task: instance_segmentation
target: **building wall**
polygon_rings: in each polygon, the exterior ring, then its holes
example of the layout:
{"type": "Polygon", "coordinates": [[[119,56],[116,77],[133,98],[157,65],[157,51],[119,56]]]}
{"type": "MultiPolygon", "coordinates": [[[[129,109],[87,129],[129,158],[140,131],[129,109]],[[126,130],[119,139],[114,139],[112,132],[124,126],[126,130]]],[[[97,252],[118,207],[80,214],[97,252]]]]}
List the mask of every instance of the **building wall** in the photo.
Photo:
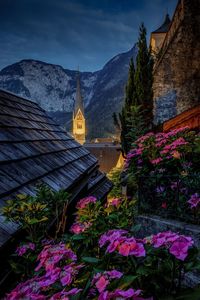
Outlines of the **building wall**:
{"type": "Polygon", "coordinates": [[[100,171],[105,173],[109,173],[113,167],[121,167],[120,162],[119,163],[120,156],[119,145],[115,145],[102,143],[96,143],[98,144],[93,143],[89,144],[89,143],[84,145],[85,148],[90,151],[90,153],[94,155],[98,160],[99,166],[100,171]]]}
{"type": "Polygon", "coordinates": [[[156,62],[154,72],[154,82],[153,86],[154,96],[154,120],[155,124],[161,123],[194,106],[200,103],[200,0],[181,0],[178,5],[172,20],[172,24],[164,40],[162,50],[162,55],[159,61],[156,62]]]}

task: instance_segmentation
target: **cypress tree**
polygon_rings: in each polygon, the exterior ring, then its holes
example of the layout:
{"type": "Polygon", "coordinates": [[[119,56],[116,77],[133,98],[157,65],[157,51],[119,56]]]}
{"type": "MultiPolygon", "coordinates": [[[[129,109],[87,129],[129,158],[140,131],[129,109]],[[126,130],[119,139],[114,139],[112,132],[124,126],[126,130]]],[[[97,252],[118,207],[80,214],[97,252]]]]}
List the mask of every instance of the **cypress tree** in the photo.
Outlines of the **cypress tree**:
{"type": "Polygon", "coordinates": [[[132,104],[133,105],[135,105],[136,95],[135,85],[134,81],[135,71],[134,65],[133,58],[131,58],[129,66],[129,70],[128,79],[125,90],[125,108],[126,112],[130,112],[132,104]]]}
{"type": "Polygon", "coordinates": [[[153,93],[152,89],[153,75],[152,73],[153,69],[153,61],[150,50],[147,46],[146,35],[146,29],[143,23],[142,23],[139,30],[138,51],[138,53],[136,61],[136,69],[134,79],[135,86],[137,97],[138,103],[136,104],[141,105],[141,106],[146,124],[147,128],[151,128],[153,116],[152,112],[153,110],[153,93]]]}
{"type": "Polygon", "coordinates": [[[143,23],[140,27],[138,43],[138,53],[136,61],[136,69],[135,71],[133,59],[130,60],[128,78],[125,90],[125,102],[119,117],[114,113],[113,116],[114,123],[116,127],[121,133],[121,142],[122,152],[124,156],[128,153],[131,148],[132,144],[139,136],[147,131],[151,128],[152,124],[153,98],[153,94],[152,87],[153,77],[152,73],[153,69],[153,62],[150,49],[148,49],[146,39],[146,30],[143,23]]]}
{"type": "Polygon", "coordinates": [[[125,156],[129,151],[131,147],[131,143],[130,138],[128,135],[129,131],[129,127],[128,122],[131,112],[131,107],[135,104],[136,94],[135,86],[134,81],[135,70],[134,65],[133,58],[131,58],[129,66],[129,71],[128,78],[125,90],[125,98],[124,105],[120,114],[119,115],[119,119],[116,114],[115,112],[113,115],[113,119],[115,127],[119,130],[120,128],[120,136],[122,151],[123,156],[125,156]]]}

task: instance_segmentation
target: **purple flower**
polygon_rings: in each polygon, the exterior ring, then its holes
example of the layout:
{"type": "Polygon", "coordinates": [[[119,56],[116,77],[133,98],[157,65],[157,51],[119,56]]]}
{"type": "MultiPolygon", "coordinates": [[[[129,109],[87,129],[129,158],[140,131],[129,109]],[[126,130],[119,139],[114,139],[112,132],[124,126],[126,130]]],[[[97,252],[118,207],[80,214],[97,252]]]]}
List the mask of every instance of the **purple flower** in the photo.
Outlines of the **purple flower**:
{"type": "Polygon", "coordinates": [[[189,200],[188,201],[189,205],[190,203],[191,210],[193,208],[197,208],[199,206],[200,202],[200,197],[198,193],[194,193],[196,194],[193,194],[189,200]]]}
{"type": "Polygon", "coordinates": [[[82,209],[87,208],[85,207],[91,203],[94,203],[98,200],[96,199],[98,198],[91,196],[84,198],[79,201],[76,206],[77,209],[82,209]]]}
{"type": "Polygon", "coordinates": [[[16,250],[16,252],[19,256],[23,256],[28,250],[30,250],[34,251],[35,249],[35,244],[30,242],[31,243],[28,243],[18,247],[16,250]]]}
{"type": "Polygon", "coordinates": [[[159,186],[156,188],[156,192],[159,193],[163,193],[165,191],[165,187],[163,186],[159,186]]]}
{"type": "Polygon", "coordinates": [[[42,268],[40,267],[44,267],[46,271],[48,271],[54,269],[57,264],[63,259],[69,259],[72,261],[76,261],[77,259],[77,257],[73,251],[67,247],[64,243],[59,243],[61,244],[50,245],[46,245],[43,249],[39,255],[37,259],[39,262],[38,266],[36,267],[35,271],[38,271],[42,268]]]}
{"type": "Polygon", "coordinates": [[[157,234],[152,237],[150,242],[155,248],[164,247],[170,250],[168,251],[178,259],[184,261],[188,254],[189,247],[193,246],[194,243],[191,237],[189,237],[168,231],[169,232],[165,232],[159,233],[157,234]]]}
{"type": "Polygon", "coordinates": [[[62,300],[62,299],[64,300],[71,299],[66,296],[73,296],[77,294],[81,291],[83,290],[81,289],[74,288],[68,291],[64,291],[64,290],[53,295],[50,299],[51,300],[62,300]]]}

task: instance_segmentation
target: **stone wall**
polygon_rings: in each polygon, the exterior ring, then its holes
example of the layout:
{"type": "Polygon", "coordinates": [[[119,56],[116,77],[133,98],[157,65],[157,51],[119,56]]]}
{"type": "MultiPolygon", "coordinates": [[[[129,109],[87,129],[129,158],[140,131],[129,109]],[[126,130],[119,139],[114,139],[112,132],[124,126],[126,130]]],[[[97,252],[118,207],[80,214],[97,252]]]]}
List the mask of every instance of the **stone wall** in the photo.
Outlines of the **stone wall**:
{"type": "Polygon", "coordinates": [[[182,0],[177,7],[172,22],[172,24],[167,34],[161,51],[162,53],[160,60],[156,62],[154,72],[154,82],[153,86],[154,94],[154,120],[155,124],[161,123],[190,108],[200,103],[200,0],[182,0]]]}
{"type": "MultiPolygon", "coordinates": [[[[142,226],[137,234],[138,239],[139,238],[144,238],[145,236],[149,236],[153,234],[170,230],[171,231],[181,233],[187,236],[191,236],[193,239],[197,247],[200,248],[200,226],[193,225],[187,224],[186,223],[174,220],[164,219],[160,217],[153,215],[140,215],[135,218],[136,224],[140,224],[142,226]]],[[[195,272],[188,272],[184,279],[184,284],[189,287],[193,287],[200,284],[200,272],[195,271],[195,272]]]]}

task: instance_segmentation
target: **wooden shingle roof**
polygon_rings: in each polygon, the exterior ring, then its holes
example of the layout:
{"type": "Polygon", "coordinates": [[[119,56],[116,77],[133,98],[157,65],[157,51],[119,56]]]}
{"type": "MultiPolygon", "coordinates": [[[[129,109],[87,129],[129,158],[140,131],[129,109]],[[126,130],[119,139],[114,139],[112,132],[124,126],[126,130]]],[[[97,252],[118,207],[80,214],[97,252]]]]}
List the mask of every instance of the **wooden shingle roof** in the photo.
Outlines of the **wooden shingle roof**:
{"type": "MultiPolygon", "coordinates": [[[[94,190],[100,199],[104,197],[109,191],[112,185],[104,175],[96,171],[98,168],[98,161],[89,151],[74,140],[71,135],[56,124],[37,104],[7,92],[0,90],[0,206],[6,205],[6,199],[11,198],[18,193],[34,194],[35,186],[42,183],[45,184],[55,191],[62,189],[69,191],[75,197],[83,188],[87,188],[88,194],[94,190]]],[[[5,224],[2,216],[0,216],[0,247],[16,230],[18,226],[9,226],[5,224]]]]}

